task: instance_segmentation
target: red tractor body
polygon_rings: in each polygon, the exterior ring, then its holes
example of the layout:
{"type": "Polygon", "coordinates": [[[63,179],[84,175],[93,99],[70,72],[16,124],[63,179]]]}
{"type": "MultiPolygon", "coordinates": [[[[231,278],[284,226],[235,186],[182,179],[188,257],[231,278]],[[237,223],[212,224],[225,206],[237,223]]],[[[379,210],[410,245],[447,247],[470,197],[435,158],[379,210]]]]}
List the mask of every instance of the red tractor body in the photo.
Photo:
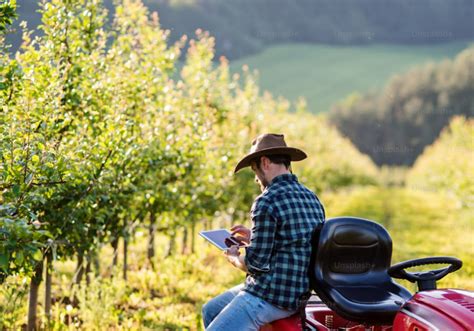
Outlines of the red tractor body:
{"type": "Polygon", "coordinates": [[[393,327],[393,331],[410,330],[414,330],[418,329],[419,331],[428,330],[474,330],[474,293],[462,290],[450,289],[445,290],[435,290],[419,292],[412,297],[402,308],[399,313],[395,316],[393,327]]]}
{"type": "MultiPolygon", "coordinates": [[[[468,291],[453,289],[435,290],[420,292],[416,294],[402,306],[400,310],[395,317],[392,325],[369,325],[344,319],[331,310],[316,297],[312,297],[306,308],[306,326],[308,330],[327,331],[365,331],[369,330],[374,331],[464,331],[474,330],[474,293],[468,291]]],[[[302,331],[300,315],[296,314],[285,319],[278,320],[261,328],[261,331],[302,331]]]]}

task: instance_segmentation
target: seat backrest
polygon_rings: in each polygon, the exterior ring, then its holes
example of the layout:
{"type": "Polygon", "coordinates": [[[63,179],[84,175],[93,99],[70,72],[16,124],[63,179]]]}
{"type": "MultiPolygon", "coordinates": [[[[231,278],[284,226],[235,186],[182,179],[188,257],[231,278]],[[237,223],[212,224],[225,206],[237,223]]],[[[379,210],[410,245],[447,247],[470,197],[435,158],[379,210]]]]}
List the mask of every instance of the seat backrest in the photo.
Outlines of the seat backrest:
{"type": "Polygon", "coordinates": [[[362,285],[366,284],[371,285],[392,281],[386,270],[390,267],[392,248],[392,242],[388,233],[381,225],[365,219],[353,217],[338,217],[326,221],[320,231],[313,234],[313,250],[310,266],[310,276],[312,289],[318,293],[328,287],[355,284],[362,285]]]}
{"type": "Polygon", "coordinates": [[[390,236],[383,226],[368,220],[352,217],[340,217],[327,220],[318,235],[316,230],[313,239],[313,252],[310,264],[310,274],[311,286],[325,304],[342,317],[348,320],[377,325],[390,325],[403,303],[411,297],[411,293],[391,279],[387,271],[390,266],[392,250],[392,242],[390,236]]]}

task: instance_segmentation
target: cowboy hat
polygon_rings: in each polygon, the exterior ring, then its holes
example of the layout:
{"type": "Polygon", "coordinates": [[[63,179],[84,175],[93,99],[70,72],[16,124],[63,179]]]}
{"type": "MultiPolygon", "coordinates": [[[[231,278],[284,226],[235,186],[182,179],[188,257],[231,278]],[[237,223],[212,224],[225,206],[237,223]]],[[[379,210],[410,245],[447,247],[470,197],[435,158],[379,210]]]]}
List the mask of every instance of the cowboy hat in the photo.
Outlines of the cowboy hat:
{"type": "Polygon", "coordinates": [[[283,134],[262,134],[253,140],[251,148],[249,154],[248,154],[240,160],[235,168],[234,173],[236,173],[243,168],[250,166],[252,160],[261,156],[272,155],[287,155],[291,157],[291,161],[301,161],[307,157],[306,153],[299,149],[287,146],[283,134]]]}

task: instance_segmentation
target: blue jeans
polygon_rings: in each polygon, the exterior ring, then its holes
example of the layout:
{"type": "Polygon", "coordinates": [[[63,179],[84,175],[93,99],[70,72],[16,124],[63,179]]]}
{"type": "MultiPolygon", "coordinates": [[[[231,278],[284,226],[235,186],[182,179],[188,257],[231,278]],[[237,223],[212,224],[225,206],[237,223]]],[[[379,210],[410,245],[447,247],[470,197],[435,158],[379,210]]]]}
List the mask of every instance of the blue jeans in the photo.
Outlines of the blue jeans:
{"type": "Polygon", "coordinates": [[[293,315],[296,311],[290,311],[279,308],[269,303],[262,299],[242,290],[245,285],[241,284],[212,299],[204,305],[202,311],[204,324],[206,331],[242,331],[253,330],[258,331],[260,327],[270,322],[293,315]]]}

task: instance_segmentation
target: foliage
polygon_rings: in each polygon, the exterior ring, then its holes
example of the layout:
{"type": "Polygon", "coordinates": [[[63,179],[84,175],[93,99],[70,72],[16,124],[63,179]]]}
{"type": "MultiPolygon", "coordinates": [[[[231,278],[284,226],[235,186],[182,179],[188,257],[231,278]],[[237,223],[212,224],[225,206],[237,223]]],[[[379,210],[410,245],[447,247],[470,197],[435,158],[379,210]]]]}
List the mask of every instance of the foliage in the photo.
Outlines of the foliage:
{"type": "Polygon", "coordinates": [[[462,51],[453,61],[447,60],[437,64],[430,64],[424,67],[414,69],[402,75],[396,76],[379,92],[349,98],[331,110],[330,117],[331,122],[358,147],[360,151],[371,156],[376,164],[405,165],[411,165],[422,151],[424,147],[432,143],[454,115],[462,115],[471,118],[474,114],[474,47],[462,51]]]}
{"type": "Polygon", "coordinates": [[[9,278],[0,288],[0,330],[8,330],[17,329],[22,321],[23,318],[26,314],[25,299],[27,295],[28,288],[27,277],[23,277],[9,278]]]}
{"type": "Polygon", "coordinates": [[[214,39],[202,31],[197,31],[196,40],[191,40],[178,76],[176,64],[186,39],[168,46],[168,32],[160,29],[158,15],[149,13],[140,1],[125,0],[117,5],[111,28],[107,26],[107,12],[99,0],[42,1],[42,36],[33,38],[25,31],[23,49],[12,58],[8,53],[2,54],[2,60],[7,64],[0,96],[3,109],[0,129],[1,141],[2,234],[1,267],[3,276],[31,271],[43,254],[57,258],[89,255],[106,243],[129,237],[135,227],[146,222],[150,213],[159,215],[159,228],[170,233],[181,227],[218,213],[226,213],[238,218],[246,212],[256,192],[248,172],[237,178],[232,177],[232,170],[238,159],[247,152],[250,141],[262,131],[277,130],[287,132],[290,139],[326,159],[330,166],[304,172],[309,181],[316,180],[311,173],[318,177],[315,189],[324,189],[373,182],[376,169],[345,140],[310,115],[283,115],[289,104],[285,99],[276,100],[269,95],[261,95],[254,77],[245,71],[242,84],[238,76],[230,76],[228,63],[224,58],[216,69],[213,64],[214,39]],[[335,161],[339,151],[352,156],[352,163],[335,161]],[[323,140],[330,138],[337,149],[324,151],[323,140]],[[314,139],[322,144],[309,144],[314,139]]]}
{"type": "Polygon", "coordinates": [[[0,219],[0,281],[1,283],[8,274],[27,273],[31,271],[38,261],[41,261],[43,256],[40,249],[45,246],[45,231],[39,230],[35,230],[23,219],[2,216],[0,219]]]}
{"type": "MultiPolygon", "coordinates": [[[[42,259],[38,248],[41,244],[40,240],[46,233],[43,231],[34,232],[26,221],[24,217],[18,217],[14,206],[5,202],[2,194],[0,199],[0,283],[4,281],[5,276],[11,272],[26,272],[30,269],[24,267],[24,265],[33,265],[38,259],[42,259]]],[[[8,50],[8,45],[4,45],[4,36],[16,15],[16,1],[6,1],[0,5],[0,101],[4,98],[11,99],[14,93],[9,87],[13,84],[19,73],[18,67],[15,61],[10,61],[6,53],[8,50]]],[[[13,168],[13,158],[21,152],[17,149],[11,149],[9,155],[6,155],[4,148],[1,148],[2,164],[10,161],[13,168]]],[[[2,191],[9,187],[11,195],[20,197],[20,185],[6,185],[1,186],[2,191]]],[[[3,114],[9,110],[2,107],[0,121],[1,128],[5,128],[9,125],[3,114]]],[[[10,143],[0,130],[0,140],[4,143],[8,144],[10,143]]],[[[18,166],[13,169],[18,174],[22,171],[18,166]]],[[[3,175],[9,177],[2,165],[3,175]]]]}
{"type": "Polygon", "coordinates": [[[7,28],[7,27],[13,23],[13,19],[17,17],[16,10],[16,0],[9,0],[7,1],[3,1],[3,2],[0,6],[0,33],[3,33],[7,28]]]}
{"type": "Polygon", "coordinates": [[[455,197],[463,206],[471,208],[474,206],[474,180],[472,177],[472,171],[474,164],[474,120],[461,117],[454,117],[448,127],[444,129],[440,136],[432,145],[427,147],[408,174],[407,185],[421,190],[436,191],[443,191],[448,193],[455,197]]]}

